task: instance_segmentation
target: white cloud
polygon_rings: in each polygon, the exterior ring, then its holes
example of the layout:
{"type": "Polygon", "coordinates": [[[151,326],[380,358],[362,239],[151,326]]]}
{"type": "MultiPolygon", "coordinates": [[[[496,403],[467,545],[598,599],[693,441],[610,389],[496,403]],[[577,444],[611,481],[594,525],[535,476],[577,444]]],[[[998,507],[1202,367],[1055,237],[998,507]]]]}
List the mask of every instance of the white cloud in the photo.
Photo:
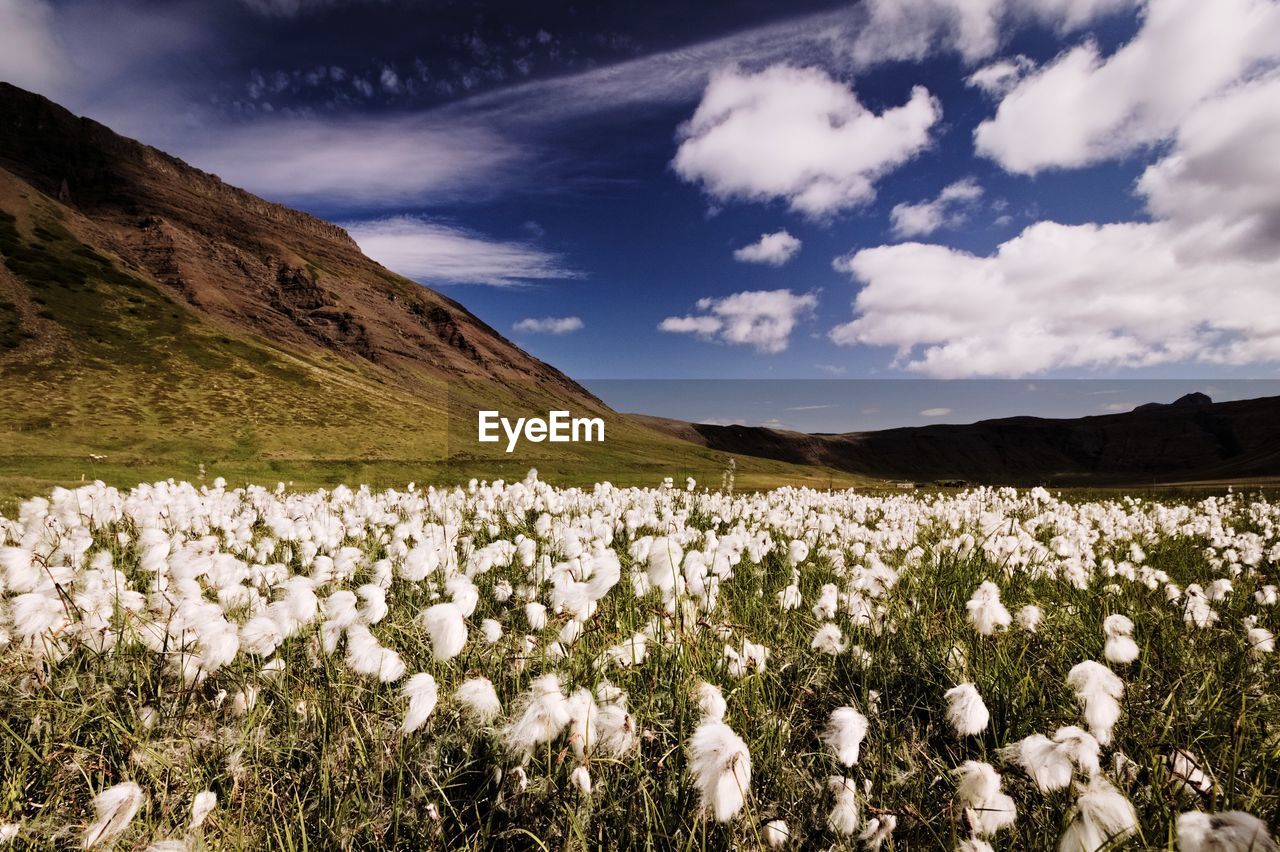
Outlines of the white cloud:
{"type": "Polygon", "coordinates": [[[1107,14],[1139,5],[1140,0],[866,0],[861,5],[866,11],[866,18],[852,42],[851,53],[858,65],[871,65],[890,60],[919,60],[939,51],[958,53],[966,62],[973,63],[992,55],[1000,46],[1004,35],[1019,24],[1031,22],[1050,26],[1062,33],[1073,31],[1107,14]]]}
{"type": "Polygon", "coordinates": [[[874,181],[913,157],[930,144],[929,132],[941,115],[939,104],[923,87],[915,87],[908,102],[878,114],[864,108],[852,90],[819,69],[776,65],[755,74],[732,70],[715,73],[691,119],[679,129],[681,141],[672,165],[683,179],[698,184],[716,200],[786,201],[791,209],[818,218],[867,203],[875,197],[874,181]]]}
{"type": "Polygon", "coordinates": [[[945,416],[952,413],[952,409],[943,407],[936,408],[931,408],[920,411],[919,416],[932,418],[945,416]]]}
{"type": "Polygon", "coordinates": [[[839,376],[845,374],[847,368],[843,366],[828,364],[815,364],[814,367],[820,371],[828,373],[833,376],[839,376]]]}
{"type": "MultiPolygon", "coordinates": [[[[944,378],[985,375],[1018,377],[1057,369],[1138,368],[1164,364],[1254,365],[1280,363],[1280,161],[1280,70],[1255,71],[1251,78],[1203,96],[1178,111],[1171,143],[1162,157],[1147,168],[1136,185],[1152,220],[1078,225],[1038,222],[999,246],[990,256],[978,256],[944,246],[910,243],[866,249],[837,260],[835,265],[865,285],[854,299],[855,319],[830,331],[834,342],[895,347],[898,366],[944,378]]],[[[1263,30],[1273,18],[1259,9],[1254,25],[1263,30]]],[[[1228,0],[1212,8],[1241,10],[1240,0],[1228,0]]],[[[1154,7],[1142,32],[1148,33],[1157,17],[1154,7]]],[[[1204,92],[1204,84],[1188,82],[1187,87],[1204,92]]],[[[1203,21],[1208,34],[1215,22],[1203,21]]]]}
{"type": "Polygon", "coordinates": [[[660,323],[659,330],[677,333],[692,333],[707,339],[716,339],[729,344],[750,345],[761,353],[775,354],[787,350],[791,333],[799,320],[812,312],[817,303],[817,296],[811,293],[798,295],[784,289],[771,291],[744,291],[721,298],[703,298],[696,303],[698,315],[666,318],[660,323]]]}
{"type": "Polygon", "coordinates": [[[802,245],[801,241],[785,230],[762,235],[757,242],[735,250],[733,255],[736,260],[742,262],[766,264],[772,266],[782,266],[798,253],[802,245]]]}
{"type": "Polygon", "coordinates": [[[199,141],[185,147],[182,154],[194,164],[214,172],[229,182],[276,200],[304,204],[322,200],[332,204],[360,205],[448,199],[495,189],[502,175],[514,173],[526,152],[490,131],[476,125],[455,125],[419,118],[391,120],[353,120],[277,119],[211,129],[199,141]]]}
{"type": "Polygon", "coordinates": [[[890,213],[893,231],[897,236],[906,237],[925,236],[944,227],[953,227],[963,222],[969,205],[983,196],[983,189],[973,178],[967,178],[948,185],[931,201],[916,203],[901,203],[894,206],[890,213]]]}
{"type": "Polygon", "coordinates": [[[0,79],[23,88],[49,94],[50,90],[60,85],[68,69],[54,30],[53,12],[50,6],[42,0],[0,0],[0,79]]]}
{"type": "Polygon", "coordinates": [[[578,316],[562,317],[526,318],[515,323],[513,327],[515,331],[519,332],[561,335],[580,330],[584,327],[584,323],[578,316]]]}
{"type": "Polygon", "coordinates": [[[1012,172],[1032,174],[1047,168],[1072,168],[1122,156],[1170,137],[1197,104],[1280,59],[1280,4],[1267,0],[1149,0],[1139,34],[1106,59],[1092,41],[1069,50],[1044,67],[1024,76],[1004,94],[994,117],[977,126],[974,136],[977,150],[1012,172]]]}
{"type": "Polygon", "coordinates": [[[992,96],[1002,96],[1012,89],[1027,73],[1035,67],[1035,63],[1026,56],[1019,55],[1011,59],[1001,60],[982,67],[975,71],[966,78],[966,85],[977,88],[992,96]]]}
{"type": "Polygon", "coordinates": [[[558,280],[583,277],[581,273],[568,266],[562,258],[525,243],[496,241],[463,229],[406,216],[347,224],[347,230],[367,255],[393,271],[427,284],[452,283],[512,286],[535,280],[558,280]]]}

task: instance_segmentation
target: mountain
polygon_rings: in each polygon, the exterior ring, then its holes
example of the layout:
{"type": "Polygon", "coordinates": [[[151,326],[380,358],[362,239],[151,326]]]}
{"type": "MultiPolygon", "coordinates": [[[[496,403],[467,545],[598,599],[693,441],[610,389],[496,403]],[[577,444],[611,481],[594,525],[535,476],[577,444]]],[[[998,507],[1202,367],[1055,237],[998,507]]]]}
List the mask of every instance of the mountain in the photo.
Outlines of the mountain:
{"type": "MultiPolygon", "coordinates": [[[[14,492],[89,475],[124,481],[154,476],[195,477],[203,464],[211,476],[296,479],[313,484],[350,480],[400,482],[419,477],[522,476],[531,464],[578,477],[631,479],[651,483],[666,474],[720,475],[725,455],[688,444],[618,415],[562,372],[522,351],[451,298],[393,273],[367,258],[341,227],[260,198],[22,89],[0,83],[0,449],[0,474],[14,492]],[[513,418],[562,409],[607,420],[606,444],[525,445],[516,456],[476,442],[476,411],[492,407],[513,418]]],[[[820,473],[766,462],[760,475],[816,481],[820,473]]]]}
{"type": "Polygon", "coordinates": [[[1257,479],[1280,476],[1280,396],[1214,404],[1205,394],[1190,394],[1171,404],[1148,404],[1126,413],[1068,419],[1021,417],[987,420],[965,425],[935,425],[830,435],[813,435],[754,427],[695,424],[657,418],[643,418],[650,424],[682,439],[725,452],[802,464],[815,464],[878,479],[932,482],[949,480],[1002,485],[1124,485],[1257,479]]]}

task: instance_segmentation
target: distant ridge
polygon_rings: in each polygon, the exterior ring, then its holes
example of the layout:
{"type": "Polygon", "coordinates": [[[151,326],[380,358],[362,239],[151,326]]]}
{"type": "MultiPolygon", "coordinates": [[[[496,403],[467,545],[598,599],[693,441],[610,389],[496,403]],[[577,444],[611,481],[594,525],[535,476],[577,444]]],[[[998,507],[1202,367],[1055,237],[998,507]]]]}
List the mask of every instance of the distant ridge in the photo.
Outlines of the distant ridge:
{"type": "Polygon", "coordinates": [[[799,463],[818,464],[874,478],[926,482],[947,480],[987,484],[1120,485],[1252,479],[1280,476],[1280,397],[1216,403],[1204,394],[1193,392],[1169,404],[1148,404],[1126,413],[1067,419],[1016,417],[981,421],[965,425],[933,425],[831,435],[813,435],[748,426],[718,426],[652,418],[642,418],[678,437],[721,451],[799,463]]]}

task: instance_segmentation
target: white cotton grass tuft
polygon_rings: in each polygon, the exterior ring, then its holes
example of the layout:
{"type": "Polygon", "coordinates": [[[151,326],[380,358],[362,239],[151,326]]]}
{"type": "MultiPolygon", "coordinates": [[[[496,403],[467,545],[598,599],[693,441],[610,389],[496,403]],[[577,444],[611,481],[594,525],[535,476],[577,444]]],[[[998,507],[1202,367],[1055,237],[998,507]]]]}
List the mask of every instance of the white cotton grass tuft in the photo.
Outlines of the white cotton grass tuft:
{"type": "Polygon", "coordinates": [[[762,833],[766,845],[770,848],[780,848],[786,845],[790,839],[790,831],[785,821],[780,819],[768,821],[763,828],[762,833]]]}
{"type": "Polygon", "coordinates": [[[826,822],[829,830],[838,835],[849,836],[858,830],[861,822],[861,816],[856,783],[853,779],[833,775],[827,778],[827,788],[833,798],[833,805],[826,822]]]}
{"type": "Polygon", "coordinates": [[[682,547],[671,537],[658,537],[652,541],[648,553],[647,577],[652,587],[659,589],[665,599],[683,591],[684,579],[681,570],[684,554],[682,547]]]}
{"type": "Polygon", "coordinates": [[[859,837],[863,844],[864,849],[868,852],[879,852],[885,842],[890,839],[897,826],[897,817],[891,814],[885,814],[870,820],[859,837]]]}
{"type": "Polygon", "coordinates": [[[500,715],[502,711],[500,700],[491,681],[483,677],[475,677],[464,681],[454,693],[454,700],[460,704],[464,713],[471,721],[482,725],[490,723],[500,715]]]}
{"type": "Polygon", "coordinates": [[[745,743],[729,726],[720,721],[704,720],[696,729],[688,744],[689,767],[703,807],[717,822],[727,822],[737,815],[743,806],[749,789],[751,773],[751,759],[745,743]]]}
{"type": "Polygon", "coordinates": [[[1169,769],[1171,777],[1176,784],[1202,795],[1208,795],[1214,790],[1214,784],[1212,780],[1204,770],[1202,762],[1193,752],[1179,748],[1175,748],[1164,759],[1169,769]]]}
{"type": "Polygon", "coordinates": [[[1021,628],[1029,632],[1036,633],[1043,620],[1043,612],[1039,606],[1033,604],[1029,604],[1020,608],[1016,615],[1016,621],[1021,628]]]}
{"type": "Polygon", "coordinates": [[[485,640],[489,644],[495,644],[500,641],[504,634],[503,628],[500,622],[491,618],[482,619],[481,626],[481,633],[485,640]]]}
{"type": "Polygon", "coordinates": [[[1191,810],[1180,815],[1176,822],[1178,847],[1181,852],[1277,852],[1280,848],[1272,838],[1265,823],[1251,814],[1240,811],[1231,811],[1208,814],[1191,810]]]}
{"type": "Polygon", "coordinates": [[[709,682],[701,681],[695,688],[695,698],[703,720],[721,721],[725,714],[727,707],[726,701],[720,689],[709,682]]]}
{"type": "Polygon", "coordinates": [[[528,761],[537,747],[554,741],[571,721],[571,708],[568,700],[563,693],[559,677],[554,674],[547,674],[534,680],[529,689],[517,698],[511,721],[502,729],[502,739],[508,751],[523,763],[528,761]]]}
{"type": "Polygon", "coordinates": [[[1126,797],[1101,775],[1095,775],[1082,790],[1075,804],[1070,821],[1059,842],[1059,852],[1096,852],[1096,850],[1112,848],[1113,844],[1128,837],[1138,829],[1137,817],[1133,807],[1126,797]]]}
{"type": "Polygon", "coordinates": [[[868,729],[868,719],[855,708],[846,706],[837,708],[830,714],[827,724],[822,734],[822,740],[832,752],[840,764],[846,767],[853,767],[859,760],[861,746],[868,729]]]}
{"type": "Polygon", "coordinates": [[[838,625],[828,622],[819,627],[811,644],[811,648],[820,652],[832,655],[837,655],[845,651],[848,645],[838,625]]]}
{"type": "Polygon", "coordinates": [[[994,848],[987,842],[980,838],[972,837],[963,839],[957,844],[955,852],[994,852],[994,848]]]}
{"type": "Polygon", "coordinates": [[[584,766],[578,766],[570,773],[570,780],[572,784],[582,795],[589,796],[592,791],[592,780],[588,769],[584,766]]]}
{"type": "Polygon", "coordinates": [[[1009,627],[1011,622],[1010,613],[1000,600],[1000,591],[997,585],[989,581],[983,581],[966,604],[970,620],[979,634],[985,636],[990,636],[1009,627]]]}
{"type": "Polygon", "coordinates": [[[94,797],[93,804],[96,819],[86,832],[82,841],[82,847],[86,849],[109,843],[116,837],[126,830],[143,803],[145,797],[139,785],[133,782],[122,782],[104,790],[94,797]]]}
{"type": "Polygon", "coordinates": [[[984,762],[969,760],[953,771],[958,780],[956,799],[973,833],[980,837],[992,836],[1002,829],[1012,826],[1016,819],[1016,807],[1011,797],[1001,791],[1001,777],[991,765],[984,762]]]}
{"type": "Polygon", "coordinates": [[[1250,656],[1261,657],[1275,652],[1275,635],[1269,630],[1260,626],[1256,626],[1253,622],[1246,620],[1246,638],[1250,656]]]}
{"type": "Polygon", "coordinates": [[[188,830],[195,831],[201,828],[205,821],[217,806],[217,793],[207,790],[196,794],[193,800],[188,830]]]}
{"type": "Polygon", "coordinates": [[[394,682],[404,675],[406,667],[398,653],[381,645],[375,636],[363,624],[352,624],[346,631],[347,640],[346,661],[347,665],[359,674],[376,677],[384,683],[394,682]]]}
{"type": "Polygon", "coordinates": [[[1000,750],[999,754],[1002,760],[1015,764],[1022,768],[1042,793],[1068,788],[1077,770],[1090,777],[1101,772],[1099,761],[1100,745],[1094,736],[1077,726],[1065,726],[1058,729],[1052,739],[1039,734],[1033,734],[1000,750]]]}
{"type": "Polygon", "coordinates": [[[405,734],[417,731],[425,724],[436,706],[438,698],[438,687],[435,679],[430,673],[419,673],[410,677],[401,689],[401,694],[409,703],[400,731],[405,734]]]}
{"type": "Polygon", "coordinates": [[[536,632],[542,630],[546,625],[548,620],[546,607],[542,604],[537,602],[529,602],[524,606],[525,618],[531,630],[536,632]]]}
{"type": "Polygon", "coordinates": [[[1094,661],[1085,661],[1076,665],[1069,671],[1066,682],[1074,691],[1083,711],[1087,727],[1100,744],[1106,745],[1111,742],[1114,727],[1121,714],[1119,699],[1123,696],[1124,686],[1119,677],[1105,666],[1094,661]]]}
{"type": "Polygon", "coordinates": [[[948,690],[944,695],[948,702],[946,719],[958,736],[974,736],[986,730],[990,720],[989,712],[979,692],[972,683],[964,682],[948,690]]]}
{"type": "Polygon", "coordinates": [[[1106,640],[1104,655],[1107,661],[1115,664],[1126,665],[1135,661],[1141,652],[1132,637],[1134,626],[1133,622],[1126,616],[1119,614],[1113,614],[1104,619],[1103,630],[1106,640]]]}
{"type": "Polygon", "coordinates": [[[421,620],[430,637],[433,654],[436,660],[447,661],[459,655],[465,646],[467,639],[467,628],[462,610],[455,603],[440,603],[427,608],[421,615],[421,620]]]}

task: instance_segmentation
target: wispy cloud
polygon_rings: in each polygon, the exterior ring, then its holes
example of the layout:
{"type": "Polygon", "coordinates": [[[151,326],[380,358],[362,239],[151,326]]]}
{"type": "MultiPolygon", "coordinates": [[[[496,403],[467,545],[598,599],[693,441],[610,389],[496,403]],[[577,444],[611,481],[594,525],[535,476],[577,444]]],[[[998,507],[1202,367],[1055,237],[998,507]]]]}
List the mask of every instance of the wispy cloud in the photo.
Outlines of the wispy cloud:
{"type": "Polygon", "coordinates": [[[919,415],[923,417],[933,418],[946,416],[952,413],[952,409],[943,407],[925,409],[919,412],[919,415]]]}
{"type": "Polygon", "coordinates": [[[462,228],[407,216],[400,216],[364,222],[350,223],[345,227],[367,255],[392,270],[426,284],[452,283],[515,286],[533,281],[583,278],[584,274],[573,268],[560,256],[521,242],[495,240],[462,228]]]}
{"type": "Polygon", "coordinates": [[[566,334],[580,330],[584,327],[584,323],[578,316],[563,317],[527,318],[520,320],[514,324],[513,329],[518,332],[558,335],[566,334]]]}
{"type": "Polygon", "coordinates": [[[513,174],[528,154],[526,150],[484,127],[459,122],[452,125],[422,117],[388,119],[323,120],[295,118],[274,119],[213,129],[197,142],[184,148],[184,154],[199,166],[277,201],[350,205],[436,202],[474,194],[483,186],[495,191],[502,175],[513,174]]]}

